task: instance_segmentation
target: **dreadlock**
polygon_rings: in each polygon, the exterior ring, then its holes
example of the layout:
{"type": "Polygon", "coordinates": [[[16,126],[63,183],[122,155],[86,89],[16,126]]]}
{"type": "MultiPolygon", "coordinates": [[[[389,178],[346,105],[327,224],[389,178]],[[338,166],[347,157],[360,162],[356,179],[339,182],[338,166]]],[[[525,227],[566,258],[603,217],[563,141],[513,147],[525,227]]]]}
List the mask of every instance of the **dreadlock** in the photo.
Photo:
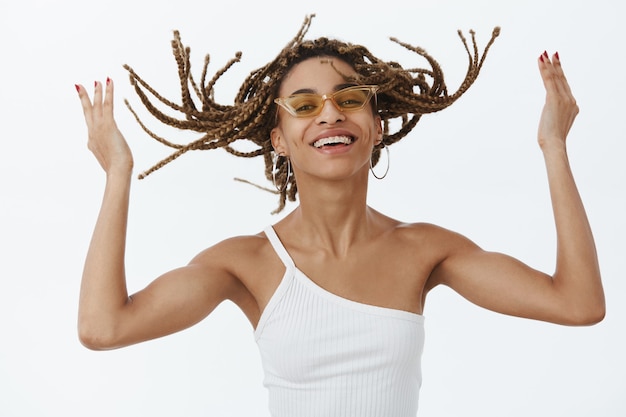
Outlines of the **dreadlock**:
{"type": "Polygon", "coordinates": [[[298,33],[282,50],[274,60],[250,73],[241,86],[232,105],[221,105],[214,101],[215,82],[242,57],[240,51],[207,82],[207,71],[210,60],[206,55],[199,85],[191,73],[190,48],[183,45],[179,32],[175,31],[171,46],[178,68],[181,92],[181,104],[177,104],[163,97],[148,84],[128,65],[123,66],[129,73],[131,85],[147,110],[162,123],[176,128],[200,133],[201,137],[185,145],[173,143],[155,134],[142,122],[126,99],[125,103],[147,135],[176,151],[139,175],[140,180],[189,151],[221,148],[238,157],[264,157],[266,178],[278,184],[279,206],[273,213],[279,213],[285,206],[286,200],[295,201],[297,186],[294,176],[288,177],[288,164],[284,158],[279,158],[273,173],[275,154],[270,141],[270,133],[276,122],[277,107],[274,103],[282,80],[292,67],[310,57],[321,56],[337,57],[353,66],[357,75],[349,78],[358,83],[378,85],[377,110],[383,122],[383,141],[373,151],[372,164],[376,164],[383,146],[391,145],[406,136],[415,126],[423,114],[440,111],[455,102],[476,80],[489,49],[501,30],[496,27],[481,56],[478,50],[474,31],[470,31],[473,49],[469,48],[466,38],[458,31],[467,52],[469,63],[465,78],[456,92],[449,95],[440,65],[424,49],[390,38],[394,42],[426,59],[431,69],[414,68],[406,69],[395,62],[385,62],[372,55],[365,47],[323,37],[315,40],[303,40],[314,15],[306,17],[298,33]],[[171,109],[181,113],[186,118],[178,119],[165,114],[154,105],[147,93],[171,109]],[[248,141],[253,143],[253,151],[240,151],[232,146],[235,141],[248,141]],[[391,132],[392,121],[399,122],[399,127],[391,132]],[[202,105],[198,108],[191,91],[202,105]]]}

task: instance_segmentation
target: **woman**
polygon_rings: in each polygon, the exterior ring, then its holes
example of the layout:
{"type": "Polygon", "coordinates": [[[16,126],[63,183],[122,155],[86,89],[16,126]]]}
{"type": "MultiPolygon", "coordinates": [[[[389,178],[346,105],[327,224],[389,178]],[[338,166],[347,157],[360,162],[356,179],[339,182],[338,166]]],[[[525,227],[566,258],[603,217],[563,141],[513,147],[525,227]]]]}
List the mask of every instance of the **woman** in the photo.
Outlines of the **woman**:
{"type": "Polygon", "coordinates": [[[277,223],[258,234],[229,238],[199,253],[188,265],[163,274],[143,290],[129,297],[126,287],[124,259],[128,205],[133,157],[113,118],[113,82],[96,83],[92,102],[83,86],[77,86],[88,128],[90,148],[107,175],[104,198],[86,260],[80,295],[79,330],[81,341],[90,349],[112,349],[168,335],[201,321],[223,300],[233,300],[251,321],[261,353],[272,416],[413,416],[417,413],[423,331],[423,311],[427,293],[438,284],[447,285],[472,302],[496,312],[568,325],[589,325],[602,320],[606,309],[593,237],[566,156],[566,138],[578,111],[557,55],[542,54],[537,61],[547,96],[539,124],[538,142],[545,158],[557,232],[557,269],[553,275],[544,274],[506,255],[484,251],[464,236],[431,224],[399,222],[367,206],[368,175],[383,149],[406,135],[424,113],[439,111],[454,102],[476,79],[485,55],[479,61],[475,43],[467,76],[458,92],[449,96],[438,64],[421,49],[403,45],[426,58],[433,69],[404,71],[397,63],[383,63],[362,47],[325,39],[302,41],[310,20],[272,63],[250,74],[232,106],[220,106],[211,99],[215,78],[198,88],[189,71],[189,50],[183,46],[177,33],[173,44],[181,79],[183,105],[176,105],[162,98],[128,67],[136,91],[151,113],[167,124],[205,133],[201,139],[185,146],[172,144],[150,132],[153,137],[178,150],[147,173],[159,168],[189,150],[222,148],[241,156],[263,155],[281,198],[278,211],[299,192],[299,205],[277,223]],[[155,109],[143,89],[188,117],[178,121],[155,109]],[[239,139],[252,140],[260,149],[244,154],[231,145],[239,139]],[[202,100],[202,109],[197,110],[191,99],[189,84],[202,100]],[[393,118],[402,120],[396,133],[388,133],[393,118]]]}

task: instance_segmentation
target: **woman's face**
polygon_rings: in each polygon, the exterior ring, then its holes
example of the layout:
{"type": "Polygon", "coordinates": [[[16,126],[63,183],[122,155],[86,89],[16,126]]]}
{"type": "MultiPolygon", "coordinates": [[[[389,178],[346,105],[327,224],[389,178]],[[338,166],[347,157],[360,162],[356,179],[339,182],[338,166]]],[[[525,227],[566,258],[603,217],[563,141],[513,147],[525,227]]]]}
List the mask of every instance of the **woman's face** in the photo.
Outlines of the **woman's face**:
{"type": "MultiPolygon", "coordinates": [[[[359,172],[367,174],[369,162],[374,145],[382,141],[382,129],[380,116],[375,115],[371,105],[367,104],[361,109],[353,111],[341,111],[330,99],[326,99],[319,114],[306,117],[295,117],[283,108],[279,107],[278,125],[271,132],[272,145],[277,153],[289,157],[295,174],[299,182],[306,176],[316,176],[328,179],[339,179],[354,175],[359,172]]],[[[355,72],[350,65],[340,59],[327,57],[313,57],[294,66],[284,79],[279,90],[279,97],[285,97],[302,93],[328,95],[355,84],[347,83],[342,74],[354,76],[355,72]]]]}

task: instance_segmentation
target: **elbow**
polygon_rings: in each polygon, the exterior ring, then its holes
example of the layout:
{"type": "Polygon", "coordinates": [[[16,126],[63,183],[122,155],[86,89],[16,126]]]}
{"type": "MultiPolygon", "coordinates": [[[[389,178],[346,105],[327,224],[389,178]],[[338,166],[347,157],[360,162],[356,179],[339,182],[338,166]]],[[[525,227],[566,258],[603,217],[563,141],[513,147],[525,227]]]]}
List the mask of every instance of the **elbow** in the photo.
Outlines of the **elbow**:
{"type": "Polygon", "coordinates": [[[103,340],[90,334],[86,334],[79,331],[79,340],[82,345],[86,348],[90,350],[96,351],[100,351],[109,350],[108,344],[103,342],[103,340]]]}
{"type": "Polygon", "coordinates": [[[117,347],[113,331],[104,329],[102,326],[98,326],[93,323],[90,323],[84,320],[79,320],[78,329],[78,338],[81,344],[88,349],[95,351],[111,350],[117,347]]]}
{"type": "Polygon", "coordinates": [[[606,312],[606,307],[604,302],[602,302],[586,308],[578,309],[572,313],[568,319],[569,324],[575,326],[591,326],[600,323],[605,318],[606,312]]]}
{"type": "Polygon", "coordinates": [[[599,290],[593,296],[589,297],[585,306],[579,309],[579,325],[586,326],[594,325],[603,321],[606,315],[606,302],[603,289],[599,290]]]}
{"type": "Polygon", "coordinates": [[[568,290],[561,288],[560,295],[560,300],[556,302],[555,306],[559,312],[557,315],[561,317],[563,324],[575,326],[591,326],[599,323],[604,320],[606,313],[606,301],[604,291],[601,282],[601,278],[599,274],[589,274],[591,275],[578,277],[578,285],[569,288],[568,290]]]}
{"type": "Polygon", "coordinates": [[[597,324],[604,320],[606,314],[606,310],[604,306],[602,308],[598,308],[593,312],[585,317],[585,319],[582,323],[582,325],[588,326],[597,324]]]}

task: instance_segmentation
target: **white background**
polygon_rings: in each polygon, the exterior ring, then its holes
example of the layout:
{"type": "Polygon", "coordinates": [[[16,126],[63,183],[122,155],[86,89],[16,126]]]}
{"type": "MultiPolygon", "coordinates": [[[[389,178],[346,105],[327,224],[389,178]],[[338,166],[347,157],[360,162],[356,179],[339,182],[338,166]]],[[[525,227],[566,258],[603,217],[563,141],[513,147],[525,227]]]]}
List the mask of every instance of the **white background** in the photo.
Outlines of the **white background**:
{"type": "MultiPolygon", "coordinates": [[[[543,161],[534,136],[544,96],[535,61],[541,52],[558,50],[582,111],[568,140],[571,162],[595,233],[608,302],[607,319],[594,327],[572,328],[502,316],[474,306],[446,288],[436,289],[429,297],[426,308],[427,339],[423,361],[424,378],[419,416],[626,416],[626,309],[624,299],[626,185],[624,112],[624,13],[615,1],[385,1],[366,6],[364,2],[163,1],[141,2],[113,0],[107,2],[4,0],[0,5],[1,62],[0,67],[0,333],[0,416],[268,416],[258,353],[248,321],[230,304],[222,304],[214,314],[193,328],[169,337],[112,352],[91,352],[80,345],[76,333],[76,311],[82,265],[103,189],[103,173],[86,147],[86,131],[73,83],[90,85],[109,76],[117,82],[117,119],[133,150],[138,173],[168,154],[168,150],[145,135],[122,104],[125,97],[140,108],[121,65],[127,63],[167,97],[177,101],[178,79],[169,44],[172,29],[180,29],[184,42],[190,46],[198,79],[204,53],[212,54],[211,75],[240,49],[244,59],[218,83],[217,99],[228,105],[246,74],[273,58],[296,33],[306,13],[318,13],[307,38],[327,35],[366,45],[376,56],[412,67],[426,64],[388,40],[389,35],[424,48],[441,62],[450,92],[455,90],[466,70],[466,55],[455,30],[475,29],[481,47],[488,41],[493,26],[503,27],[476,84],[452,108],[424,118],[409,136],[391,148],[391,172],[383,182],[372,179],[370,202],[376,208],[403,221],[428,221],[459,231],[489,250],[503,251],[549,273],[554,269],[555,241],[543,161]]],[[[237,176],[264,184],[261,160],[239,160],[222,151],[191,153],[147,178],[133,183],[127,258],[129,289],[135,292],[161,273],[186,263],[197,252],[229,235],[255,233],[281,217],[268,214],[276,207],[275,197],[232,179],[237,176]]],[[[192,134],[174,132],[145,116],[144,120],[160,134],[184,143],[195,138],[192,134]]]]}

